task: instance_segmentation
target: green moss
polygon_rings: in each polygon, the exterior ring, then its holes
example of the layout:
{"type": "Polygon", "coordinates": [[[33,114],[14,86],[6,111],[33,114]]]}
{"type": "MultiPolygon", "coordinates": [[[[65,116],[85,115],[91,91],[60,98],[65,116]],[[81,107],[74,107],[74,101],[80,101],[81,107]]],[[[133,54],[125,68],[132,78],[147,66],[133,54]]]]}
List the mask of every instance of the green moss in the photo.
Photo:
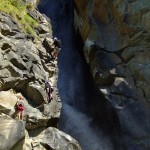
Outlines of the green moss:
{"type": "Polygon", "coordinates": [[[32,10],[34,6],[33,6],[29,3],[25,4],[22,0],[0,0],[0,11],[1,11],[10,15],[15,19],[21,29],[26,33],[33,35],[35,37],[37,36],[34,30],[34,29],[38,24],[36,20],[31,17],[27,14],[28,10],[32,10]]]}
{"type": "Polygon", "coordinates": [[[24,16],[25,23],[26,22],[28,22],[29,25],[33,27],[36,27],[38,25],[37,21],[32,18],[32,17],[27,14],[24,16]]]}

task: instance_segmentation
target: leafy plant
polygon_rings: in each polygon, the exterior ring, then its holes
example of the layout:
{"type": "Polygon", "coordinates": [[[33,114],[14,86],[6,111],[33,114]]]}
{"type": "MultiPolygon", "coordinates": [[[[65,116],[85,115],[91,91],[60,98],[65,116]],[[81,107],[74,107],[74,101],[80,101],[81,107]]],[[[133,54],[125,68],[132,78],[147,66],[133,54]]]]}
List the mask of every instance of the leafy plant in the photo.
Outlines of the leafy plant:
{"type": "Polygon", "coordinates": [[[37,36],[34,30],[34,29],[38,24],[36,20],[28,15],[28,10],[31,10],[35,7],[30,3],[25,4],[27,3],[25,3],[21,0],[0,0],[0,11],[1,11],[10,15],[15,19],[21,29],[25,32],[34,36],[35,37],[37,36]]]}

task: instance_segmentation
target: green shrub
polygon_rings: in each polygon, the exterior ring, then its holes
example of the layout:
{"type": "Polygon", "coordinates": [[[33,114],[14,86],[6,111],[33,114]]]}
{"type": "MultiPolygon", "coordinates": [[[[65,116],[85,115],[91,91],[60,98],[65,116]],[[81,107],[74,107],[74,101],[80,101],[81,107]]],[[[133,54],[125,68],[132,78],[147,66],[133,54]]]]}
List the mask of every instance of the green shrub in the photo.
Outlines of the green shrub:
{"type": "Polygon", "coordinates": [[[0,11],[1,11],[10,15],[15,19],[21,29],[25,32],[29,34],[32,34],[33,36],[37,36],[34,30],[34,29],[37,25],[38,24],[36,20],[31,17],[27,14],[27,11],[33,9],[33,8],[32,4],[28,3],[29,4],[25,4],[22,0],[0,0],[0,11]]]}

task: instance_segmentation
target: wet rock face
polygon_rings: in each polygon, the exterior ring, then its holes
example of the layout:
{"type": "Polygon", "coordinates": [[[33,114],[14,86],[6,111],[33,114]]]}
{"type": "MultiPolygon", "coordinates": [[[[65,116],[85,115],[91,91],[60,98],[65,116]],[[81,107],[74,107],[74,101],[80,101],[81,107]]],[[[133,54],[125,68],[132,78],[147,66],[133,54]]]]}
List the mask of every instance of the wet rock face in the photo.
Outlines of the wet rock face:
{"type": "Polygon", "coordinates": [[[122,90],[117,92],[126,97],[125,92],[126,91],[125,85],[132,91],[128,96],[136,100],[140,100],[142,99],[148,102],[150,97],[148,92],[150,87],[149,84],[149,59],[149,50],[150,46],[149,41],[149,29],[150,27],[148,23],[150,17],[148,8],[150,4],[147,0],[141,1],[129,1],[121,0],[123,1],[115,0],[115,2],[94,0],[90,2],[84,1],[80,2],[75,0],[76,5],[75,22],[76,29],[80,28],[80,32],[83,39],[85,43],[84,47],[84,51],[87,61],[91,66],[91,71],[98,85],[101,90],[101,85],[110,87],[115,86],[115,81],[119,78],[123,78],[126,83],[124,86],[119,85],[122,90]],[[80,24],[76,20],[80,20],[80,24]],[[97,81],[100,80],[100,82],[97,81]]]}
{"type": "Polygon", "coordinates": [[[79,145],[75,139],[74,139],[70,136],[66,134],[61,131],[57,130],[59,129],[48,127],[50,128],[48,128],[39,134],[37,137],[33,138],[34,140],[38,140],[41,144],[55,150],[59,149],[64,150],[66,149],[71,150],[81,150],[81,149],[79,145]]]}
{"type": "MultiPolygon", "coordinates": [[[[115,0],[111,1],[107,0],[93,0],[89,1],[85,0],[81,1],[75,0],[75,17],[74,22],[76,30],[80,33],[84,43],[84,52],[87,62],[90,64],[91,72],[97,86],[106,99],[111,102],[111,103],[118,112],[118,114],[122,128],[130,133],[131,133],[131,128],[136,128],[137,131],[131,134],[134,137],[138,137],[142,140],[142,136],[150,135],[150,132],[147,127],[147,122],[143,121],[148,117],[150,113],[148,109],[149,107],[150,96],[149,91],[150,90],[149,79],[150,71],[149,67],[150,57],[150,27],[149,23],[150,17],[150,10],[149,12],[150,3],[148,0],[144,0],[140,1],[136,0],[132,1],[122,0],[115,0]],[[127,122],[131,122],[129,126],[127,128],[127,122]],[[142,128],[143,132],[137,129],[142,128]],[[138,130],[141,135],[139,137],[138,130]],[[118,110],[122,109],[122,111],[118,110]],[[123,118],[125,119],[123,122],[123,118]],[[136,112],[138,115],[137,117],[136,112]]],[[[146,138],[143,142],[142,148],[146,149],[150,144],[146,144],[146,138]]],[[[131,142],[126,142],[134,145],[131,148],[137,147],[131,142]]],[[[149,119],[148,122],[150,123],[149,119]]]]}

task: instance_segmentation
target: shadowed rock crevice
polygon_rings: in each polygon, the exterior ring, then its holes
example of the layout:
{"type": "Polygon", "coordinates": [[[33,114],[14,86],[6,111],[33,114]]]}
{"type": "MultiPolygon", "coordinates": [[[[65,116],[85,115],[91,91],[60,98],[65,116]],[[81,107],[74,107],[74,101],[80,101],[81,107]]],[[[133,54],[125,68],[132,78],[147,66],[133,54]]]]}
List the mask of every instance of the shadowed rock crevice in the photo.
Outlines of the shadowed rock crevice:
{"type": "Polygon", "coordinates": [[[13,58],[9,61],[15,66],[15,67],[21,70],[27,70],[27,68],[21,63],[19,63],[17,59],[13,58]]]}
{"type": "Polygon", "coordinates": [[[7,43],[3,43],[2,47],[0,48],[3,50],[11,49],[11,45],[10,45],[7,43]]]}
{"type": "Polygon", "coordinates": [[[17,34],[16,32],[12,32],[8,30],[2,29],[1,32],[2,35],[5,36],[13,36],[17,34]]]}

